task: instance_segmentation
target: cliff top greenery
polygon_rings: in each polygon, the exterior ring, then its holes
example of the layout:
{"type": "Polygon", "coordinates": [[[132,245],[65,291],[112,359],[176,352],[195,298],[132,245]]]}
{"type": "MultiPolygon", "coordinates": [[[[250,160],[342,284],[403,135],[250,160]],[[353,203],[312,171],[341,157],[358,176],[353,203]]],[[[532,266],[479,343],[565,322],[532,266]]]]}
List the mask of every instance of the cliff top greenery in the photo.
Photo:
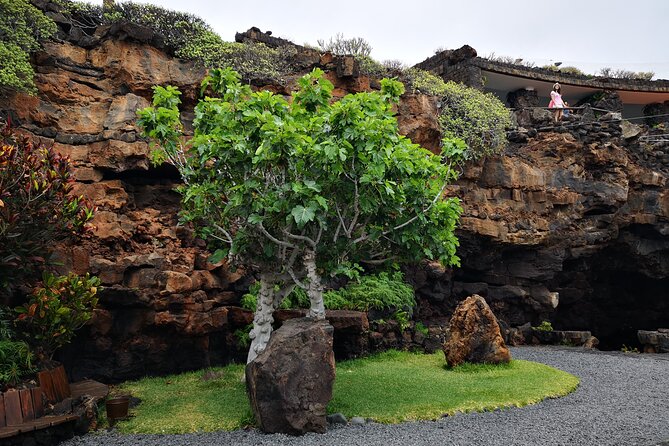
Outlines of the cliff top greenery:
{"type": "Polygon", "coordinates": [[[158,36],[162,38],[168,51],[180,58],[196,61],[208,68],[233,67],[245,80],[256,79],[277,79],[291,71],[289,60],[296,50],[291,46],[271,48],[261,43],[251,43],[225,42],[204,20],[194,15],[166,9],[155,5],[129,2],[116,3],[110,8],[67,0],[57,0],[60,5],[69,13],[75,25],[92,29],[100,25],[122,22],[129,22],[148,27],[158,36]]]}
{"type": "Polygon", "coordinates": [[[14,90],[35,93],[34,72],[30,62],[29,54],[39,49],[41,40],[51,37],[56,31],[56,24],[26,0],[0,0],[0,62],[0,94],[9,90],[14,90]]]}
{"type": "MultiPolygon", "coordinates": [[[[207,68],[231,67],[237,71],[245,82],[252,80],[275,81],[295,71],[290,62],[297,51],[296,47],[289,45],[277,48],[271,48],[261,43],[226,42],[203,20],[195,15],[170,10],[154,5],[129,2],[119,2],[107,7],[67,0],[53,0],[62,8],[61,12],[70,19],[73,25],[92,35],[99,25],[128,22],[148,27],[164,42],[166,49],[177,57],[195,61],[207,68]]],[[[377,78],[396,76],[403,80],[411,91],[439,96],[441,100],[440,120],[444,139],[461,138],[468,144],[463,158],[475,159],[501,150],[505,145],[505,128],[510,125],[509,115],[503,104],[493,96],[459,84],[444,81],[431,73],[413,68],[406,68],[396,61],[378,62],[370,57],[371,47],[363,38],[346,39],[340,34],[326,42],[319,39],[320,49],[332,51],[337,54],[350,53],[355,55],[362,73],[377,78]]],[[[14,90],[35,93],[34,74],[28,55],[40,48],[40,42],[55,35],[57,28],[54,22],[27,0],[0,0],[0,57],[3,63],[0,69],[0,91],[14,90]]]]}

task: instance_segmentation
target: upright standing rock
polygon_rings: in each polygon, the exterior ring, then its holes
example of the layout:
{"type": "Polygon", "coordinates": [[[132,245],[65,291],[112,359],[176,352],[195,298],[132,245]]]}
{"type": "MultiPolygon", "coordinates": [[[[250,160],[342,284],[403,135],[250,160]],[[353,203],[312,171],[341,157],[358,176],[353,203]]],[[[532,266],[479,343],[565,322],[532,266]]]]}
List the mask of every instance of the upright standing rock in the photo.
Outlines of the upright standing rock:
{"type": "Polygon", "coordinates": [[[284,433],[294,435],[299,435],[309,432],[325,433],[327,427],[326,408],[331,398],[335,374],[335,366],[333,348],[333,327],[325,320],[315,320],[307,318],[287,320],[272,336],[265,350],[246,366],[246,383],[252,409],[261,429],[268,433],[284,433]]]}
{"type": "Polygon", "coordinates": [[[452,367],[464,362],[477,363],[502,363],[510,361],[511,355],[502,338],[498,322],[495,316],[484,299],[478,295],[472,295],[459,304],[455,310],[449,324],[443,349],[448,365],[452,367]]]}

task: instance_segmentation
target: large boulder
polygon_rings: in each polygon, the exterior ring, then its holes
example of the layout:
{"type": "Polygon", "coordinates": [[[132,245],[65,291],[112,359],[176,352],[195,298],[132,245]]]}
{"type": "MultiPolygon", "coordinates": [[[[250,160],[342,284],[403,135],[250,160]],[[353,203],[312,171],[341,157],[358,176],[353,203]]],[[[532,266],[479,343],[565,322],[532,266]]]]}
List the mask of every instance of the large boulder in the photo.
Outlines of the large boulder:
{"type": "Polygon", "coordinates": [[[335,365],[333,349],[333,328],[326,320],[316,321],[308,318],[288,319],[272,336],[265,350],[246,366],[247,390],[255,417],[261,429],[268,433],[284,433],[292,435],[299,435],[309,432],[325,433],[327,427],[326,408],[331,398],[335,374],[335,365]]]}
{"type": "Polygon", "coordinates": [[[503,340],[497,319],[484,299],[480,296],[475,294],[467,298],[457,306],[450,321],[443,347],[447,363],[451,367],[456,366],[464,362],[475,363],[504,363],[510,361],[511,355],[503,340]]]}

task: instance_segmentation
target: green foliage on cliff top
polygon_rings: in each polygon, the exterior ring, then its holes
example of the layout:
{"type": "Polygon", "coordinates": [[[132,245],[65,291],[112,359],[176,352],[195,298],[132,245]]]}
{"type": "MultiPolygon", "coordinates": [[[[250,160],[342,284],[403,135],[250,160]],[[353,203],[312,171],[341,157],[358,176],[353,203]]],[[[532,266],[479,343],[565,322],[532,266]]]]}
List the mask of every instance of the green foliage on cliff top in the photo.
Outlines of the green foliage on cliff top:
{"type": "Polygon", "coordinates": [[[404,80],[412,91],[416,91],[441,97],[441,110],[440,121],[443,139],[462,138],[467,144],[469,149],[465,153],[465,158],[474,159],[500,152],[506,145],[506,128],[511,125],[510,114],[509,110],[492,93],[485,93],[459,83],[451,82],[445,82],[437,76],[429,72],[414,68],[404,71],[404,80]]]}
{"type": "Polygon", "coordinates": [[[41,40],[48,38],[56,32],[56,24],[38,9],[31,5],[28,0],[0,0],[0,90],[15,90],[34,93],[35,87],[33,79],[35,73],[30,63],[29,54],[39,49],[41,40]]]}
{"type": "Polygon", "coordinates": [[[286,59],[295,52],[294,47],[270,48],[263,44],[254,44],[231,42],[226,42],[202,19],[194,15],[170,10],[154,5],[129,2],[116,3],[112,9],[105,10],[101,6],[63,0],[59,0],[61,4],[78,24],[93,28],[99,25],[120,22],[129,22],[148,27],[163,39],[168,49],[177,57],[196,61],[208,68],[232,67],[245,79],[275,79],[290,70],[286,59]]]}

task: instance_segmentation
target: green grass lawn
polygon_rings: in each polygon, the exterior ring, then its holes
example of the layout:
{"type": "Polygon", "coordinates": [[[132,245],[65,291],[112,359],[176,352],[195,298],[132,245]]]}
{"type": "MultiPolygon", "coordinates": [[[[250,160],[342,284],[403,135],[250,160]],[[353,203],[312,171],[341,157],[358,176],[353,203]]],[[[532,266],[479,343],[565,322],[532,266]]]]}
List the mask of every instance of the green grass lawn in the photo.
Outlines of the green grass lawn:
{"type": "MultiPolygon", "coordinates": [[[[542,364],[519,360],[503,365],[465,365],[449,370],[444,368],[444,358],[441,352],[430,355],[391,351],[366,358],[337,363],[337,374],[333,398],[328,409],[330,413],[341,412],[348,417],[357,416],[368,417],[382,423],[393,423],[410,420],[429,420],[460,412],[489,410],[500,407],[521,406],[538,402],[546,398],[562,396],[574,391],[580,381],[575,376],[542,364]]],[[[244,368],[241,364],[215,369],[223,372],[223,377],[209,381],[201,381],[202,371],[161,378],[149,378],[123,384],[121,388],[142,399],[142,404],[132,412],[136,415],[129,420],[119,423],[120,431],[126,433],[177,433],[237,429],[253,423],[244,385],[240,380],[244,368]]]]}

